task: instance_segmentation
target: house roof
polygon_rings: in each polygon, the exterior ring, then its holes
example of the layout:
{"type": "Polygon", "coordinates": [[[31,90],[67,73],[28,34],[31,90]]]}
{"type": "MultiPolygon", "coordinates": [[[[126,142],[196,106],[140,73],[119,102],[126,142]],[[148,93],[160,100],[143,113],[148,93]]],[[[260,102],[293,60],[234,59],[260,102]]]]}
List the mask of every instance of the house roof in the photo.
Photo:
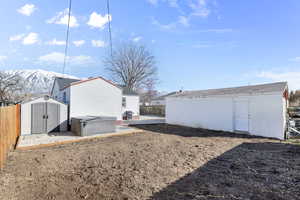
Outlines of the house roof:
{"type": "Polygon", "coordinates": [[[66,87],[70,86],[72,83],[80,81],[80,79],[62,78],[64,77],[56,77],[55,79],[58,85],[60,90],[64,89],[66,87]]]}
{"type": "Polygon", "coordinates": [[[174,95],[177,93],[180,93],[178,92],[173,92],[163,95],[157,97],[152,99],[153,100],[163,100],[167,97],[174,95]]]}
{"type": "Polygon", "coordinates": [[[284,92],[284,91],[287,87],[287,82],[277,82],[275,83],[263,84],[257,85],[245,86],[228,88],[216,89],[201,90],[191,91],[186,91],[170,96],[171,97],[180,97],[195,98],[199,97],[216,96],[225,95],[246,94],[264,93],[277,92],[284,92]]]}
{"type": "Polygon", "coordinates": [[[69,88],[68,87],[84,83],[86,82],[95,80],[100,79],[120,89],[121,89],[119,86],[108,80],[102,77],[93,77],[95,78],[91,78],[84,80],[79,80],[72,82],[68,85],[61,89],[69,88]]]}

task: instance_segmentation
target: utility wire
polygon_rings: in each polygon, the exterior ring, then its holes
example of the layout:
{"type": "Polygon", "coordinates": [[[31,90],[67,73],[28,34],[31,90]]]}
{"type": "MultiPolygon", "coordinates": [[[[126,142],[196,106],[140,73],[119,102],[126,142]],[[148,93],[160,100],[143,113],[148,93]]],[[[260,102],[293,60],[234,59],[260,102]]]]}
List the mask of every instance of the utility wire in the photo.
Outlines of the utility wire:
{"type": "Polygon", "coordinates": [[[109,0],[107,0],[107,10],[108,14],[107,17],[108,15],[109,30],[109,36],[110,44],[110,48],[111,58],[113,55],[113,51],[112,46],[113,48],[112,39],[111,26],[111,22],[110,7],[109,0]]]}
{"type": "Polygon", "coordinates": [[[67,27],[66,38],[65,52],[64,59],[63,70],[63,74],[65,74],[65,70],[67,61],[67,56],[68,50],[69,40],[70,24],[71,12],[72,4],[72,0],[69,0],[68,21],[67,27]]]}

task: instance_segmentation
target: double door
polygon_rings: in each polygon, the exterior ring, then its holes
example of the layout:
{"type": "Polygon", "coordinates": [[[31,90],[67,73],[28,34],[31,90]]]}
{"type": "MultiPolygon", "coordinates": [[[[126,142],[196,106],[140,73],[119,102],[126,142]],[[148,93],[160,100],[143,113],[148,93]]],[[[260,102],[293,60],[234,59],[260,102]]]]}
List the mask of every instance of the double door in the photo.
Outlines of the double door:
{"type": "Polygon", "coordinates": [[[31,105],[31,128],[32,134],[51,133],[49,132],[59,131],[60,121],[60,106],[59,104],[44,102],[40,102],[42,103],[36,103],[31,105]]]}

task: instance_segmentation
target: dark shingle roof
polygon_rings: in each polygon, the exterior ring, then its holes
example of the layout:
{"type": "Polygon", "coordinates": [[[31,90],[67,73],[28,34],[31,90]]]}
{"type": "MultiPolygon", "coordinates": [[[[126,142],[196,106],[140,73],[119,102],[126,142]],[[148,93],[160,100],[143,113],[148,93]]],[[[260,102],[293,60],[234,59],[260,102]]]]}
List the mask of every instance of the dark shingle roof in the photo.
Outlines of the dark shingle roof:
{"type": "Polygon", "coordinates": [[[81,80],[79,79],[73,79],[60,77],[56,77],[56,79],[55,79],[58,85],[60,90],[66,88],[64,87],[68,87],[71,83],[76,82],[81,80]]]}
{"type": "Polygon", "coordinates": [[[189,98],[213,96],[225,95],[246,94],[262,93],[277,92],[283,92],[287,87],[287,82],[277,82],[275,83],[263,84],[257,85],[245,86],[228,88],[216,89],[201,90],[191,91],[186,91],[170,96],[173,97],[185,97],[189,98]]]}

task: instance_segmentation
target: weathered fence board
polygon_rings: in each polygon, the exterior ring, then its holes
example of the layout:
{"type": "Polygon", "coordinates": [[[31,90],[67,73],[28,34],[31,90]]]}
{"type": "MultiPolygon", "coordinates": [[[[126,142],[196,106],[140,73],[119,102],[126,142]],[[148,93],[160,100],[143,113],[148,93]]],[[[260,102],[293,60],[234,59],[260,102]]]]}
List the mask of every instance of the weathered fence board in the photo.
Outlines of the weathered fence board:
{"type": "Polygon", "coordinates": [[[0,107],[0,169],[3,168],[5,161],[6,161],[8,152],[15,147],[18,138],[20,134],[20,105],[16,105],[14,106],[0,107]]]}

